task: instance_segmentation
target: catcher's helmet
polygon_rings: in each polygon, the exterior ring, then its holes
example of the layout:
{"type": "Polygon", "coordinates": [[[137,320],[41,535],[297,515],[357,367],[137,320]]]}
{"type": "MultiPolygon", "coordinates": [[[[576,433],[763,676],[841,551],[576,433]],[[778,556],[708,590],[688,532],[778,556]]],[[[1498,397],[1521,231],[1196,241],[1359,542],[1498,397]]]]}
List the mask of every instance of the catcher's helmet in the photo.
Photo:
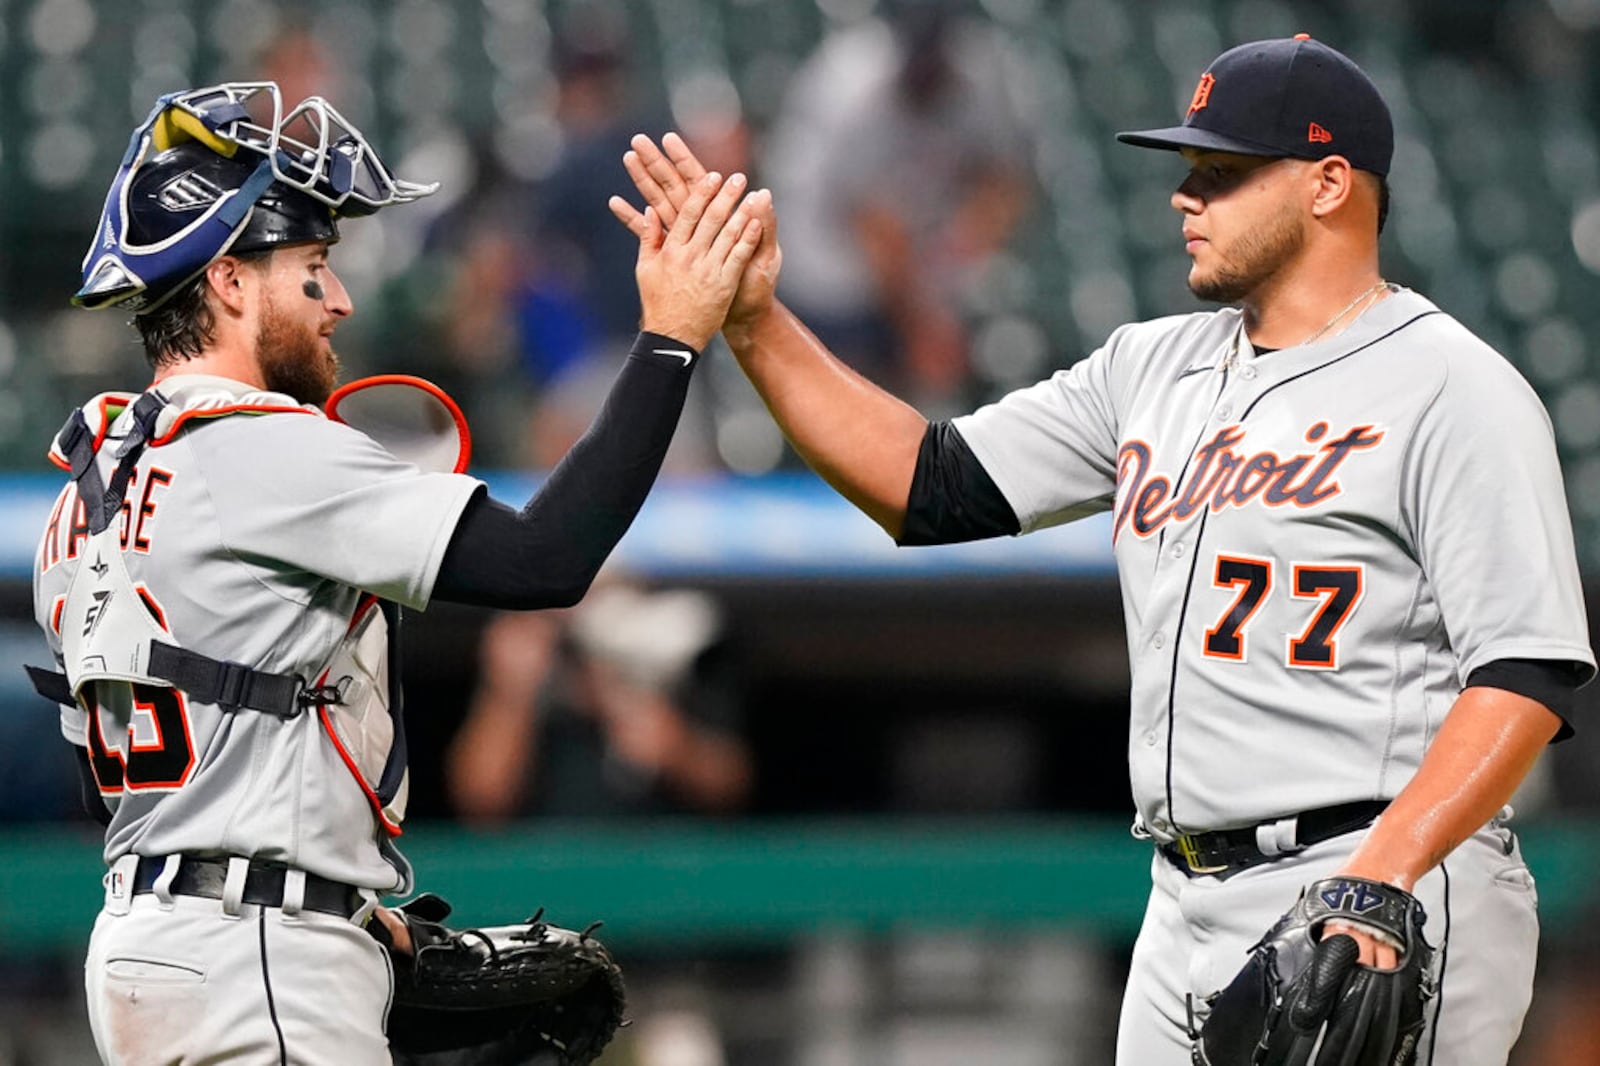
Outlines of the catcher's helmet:
{"type": "Polygon", "coordinates": [[[154,309],[222,254],[267,249],[285,244],[337,239],[336,217],[361,215],[432,193],[438,187],[395,180],[359,131],[319,97],[310,97],[285,114],[277,85],[264,82],[227,84],[163,96],[132,138],[107,196],[96,238],[83,261],[82,286],[71,302],[85,308],[120,306],[141,315],[154,309]],[[258,125],[245,104],[264,100],[271,104],[271,118],[258,125]],[[285,129],[302,132],[298,140],[285,129]]]}

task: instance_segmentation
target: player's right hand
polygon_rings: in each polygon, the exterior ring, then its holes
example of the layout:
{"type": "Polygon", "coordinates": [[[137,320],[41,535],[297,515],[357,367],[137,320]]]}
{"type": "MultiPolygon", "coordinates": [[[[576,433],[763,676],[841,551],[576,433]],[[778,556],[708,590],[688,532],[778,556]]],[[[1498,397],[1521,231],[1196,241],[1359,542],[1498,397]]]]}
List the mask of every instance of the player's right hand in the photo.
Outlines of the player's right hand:
{"type": "Polygon", "coordinates": [[[747,182],[742,174],[734,174],[726,180],[712,172],[696,181],[669,226],[655,209],[647,206],[637,225],[629,225],[640,241],[636,272],[642,307],[641,330],[668,336],[702,350],[723,323],[745,267],[756,251],[762,227],[748,203],[738,202],[747,182]]]}
{"type": "MultiPolygon", "coordinates": [[[[707,171],[678,134],[668,132],[659,148],[647,135],[638,134],[631,140],[632,149],[623,156],[624,167],[648,206],[670,227],[707,171]]],[[[776,284],[782,265],[782,250],[778,242],[776,213],[769,190],[760,190],[747,197],[746,204],[763,226],[758,247],[746,268],[729,309],[724,329],[729,331],[747,327],[773,307],[776,284]]],[[[613,196],[608,204],[614,215],[638,235],[644,216],[623,198],[613,196]]]]}

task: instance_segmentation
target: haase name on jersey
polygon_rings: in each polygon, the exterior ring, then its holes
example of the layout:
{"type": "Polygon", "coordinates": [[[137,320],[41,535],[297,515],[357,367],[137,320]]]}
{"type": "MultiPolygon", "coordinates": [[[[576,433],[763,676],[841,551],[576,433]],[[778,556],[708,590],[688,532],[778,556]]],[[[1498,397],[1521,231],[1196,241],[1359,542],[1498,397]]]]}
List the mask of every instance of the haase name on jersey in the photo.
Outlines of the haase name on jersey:
{"type": "MultiPolygon", "coordinates": [[[[1173,481],[1165,475],[1151,475],[1152,449],[1145,441],[1129,441],[1119,449],[1114,540],[1129,525],[1137,537],[1148,537],[1169,521],[1184,522],[1206,507],[1216,513],[1229,506],[1242,507],[1258,499],[1267,506],[1291,505],[1312,507],[1338,495],[1342,489],[1333,476],[1354,451],[1375,447],[1385,435],[1371,425],[1355,426],[1336,439],[1327,441],[1315,452],[1292,455],[1286,459],[1267,449],[1247,456],[1234,450],[1246,435],[1238,424],[1223,427],[1195,453],[1187,487],[1177,499],[1172,499],[1173,481]]],[[[1308,429],[1304,439],[1314,444],[1328,435],[1328,423],[1318,421],[1308,429]]]]}
{"type": "MultiPolygon", "coordinates": [[[[40,573],[47,572],[62,561],[76,559],[90,533],[87,509],[77,494],[74,482],[68,482],[56,499],[40,545],[40,573]]],[[[155,519],[160,501],[158,494],[171,485],[174,474],[158,467],[151,467],[146,476],[136,504],[132,501],[140,476],[136,468],[128,480],[128,493],[120,507],[119,547],[125,552],[131,549],[138,554],[148,554],[155,527],[155,519]]]]}

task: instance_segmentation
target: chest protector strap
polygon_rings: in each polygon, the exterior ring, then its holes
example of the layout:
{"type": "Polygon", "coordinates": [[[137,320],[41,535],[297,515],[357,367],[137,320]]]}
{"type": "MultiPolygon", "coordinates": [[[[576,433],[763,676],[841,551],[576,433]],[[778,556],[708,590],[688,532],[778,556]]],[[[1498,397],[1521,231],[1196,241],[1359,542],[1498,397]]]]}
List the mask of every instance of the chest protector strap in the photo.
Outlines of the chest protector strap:
{"type": "MultiPolygon", "coordinates": [[[[231,712],[243,708],[290,718],[317,701],[308,698],[302,681],[295,676],[262,672],[237,663],[213,659],[152,637],[138,673],[181,689],[194,698],[231,712]]],[[[103,480],[95,460],[106,426],[98,432],[90,426],[83,409],[74,410],[57,438],[57,449],[67,461],[79,498],[84,502],[90,533],[98,543],[121,508],[133,470],[149,442],[157,435],[157,423],[169,403],[158,391],[143,392],[132,404],[132,425],[113,453],[116,463],[108,484],[103,480]]],[[[28,667],[36,691],[50,700],[70,706],[83,682],[99,678],[64,674],[28,667]]],[[[110,608],[110,596],[130,599],[131,581],[121,580],[114,583],[128,588],[101,592],[87,616],[91,621],[110,608]]],[[[120,559],[106,565],[106,548],[117,555],[117,546],[103,546],[97,557],[98,577],[107,577],[107,565],[121,572],[120,559]]],[[[102,413],[107,426],[118,411],[114,406],[102,413]]],[[[106,663],[103,657],[92,655],[85,657],[106,663]]]]}
{"type": "MultiPolygon", "coordinates": [[[[148,440],[154,435],[156,420],[167,402],[158,392],[150,391],[139,396],[133,403],[133,426],[113,454],[118,461],[108,485],[103,483],[95,458],[103,437],[92,430],[82,409],[74,410],[57,438],[59,449],[69,462],[72,480],[78,485],[78,495],[85,505],[90,533],[97,534],[107,528],[121,507],[132,472],[148,440]]],[[[105,418],[109,421],[113,414],[107,411],[105,418]]]]}

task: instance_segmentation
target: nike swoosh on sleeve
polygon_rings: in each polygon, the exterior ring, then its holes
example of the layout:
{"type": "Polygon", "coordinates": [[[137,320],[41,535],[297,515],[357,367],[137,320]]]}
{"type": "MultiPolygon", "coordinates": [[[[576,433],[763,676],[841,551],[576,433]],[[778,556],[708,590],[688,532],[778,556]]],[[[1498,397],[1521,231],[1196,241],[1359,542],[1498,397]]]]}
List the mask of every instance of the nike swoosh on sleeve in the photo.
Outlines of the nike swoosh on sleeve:
{"type": "Polygon", "coordinates": [[[693,353],[687,350],[669,349],[652,349],[653,353],[663,355],[681,358],[686,366],[691,364],[693,359],[693,353]]]}

